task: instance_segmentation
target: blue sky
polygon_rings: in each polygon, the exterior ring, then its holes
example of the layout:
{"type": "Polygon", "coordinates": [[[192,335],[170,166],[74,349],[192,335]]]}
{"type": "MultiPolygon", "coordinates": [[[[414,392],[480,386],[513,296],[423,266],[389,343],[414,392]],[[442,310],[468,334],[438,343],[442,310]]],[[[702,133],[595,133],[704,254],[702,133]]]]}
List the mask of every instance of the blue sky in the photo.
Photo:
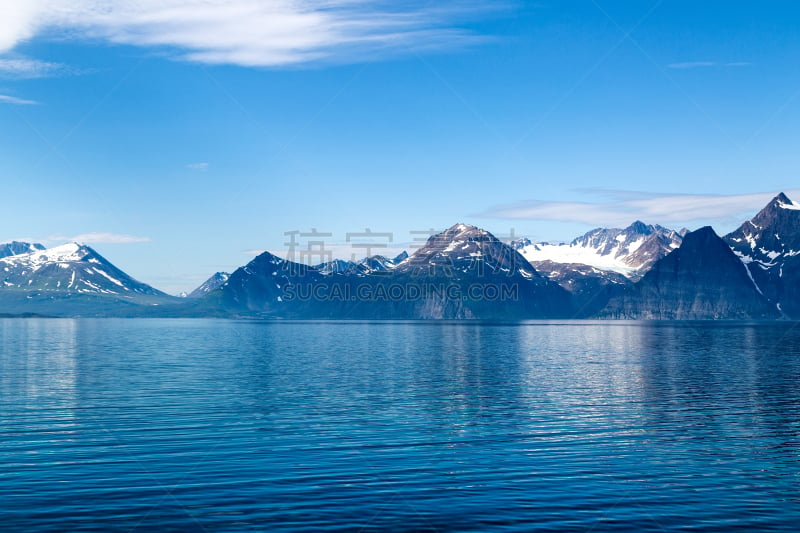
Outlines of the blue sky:
{"type": "Polygon", "coordinates": [[[409,232],[469,222],[503,235],[513,232],[541,240],[567,240],[593,227],[626,225],[636,219],[675,227],[711,224],[724,234],[782,190],[799,197],[800,86],[800,8],[793,3],[580,0],[553,2],[368,2],[359,0],[265,1],[168,0],[9,2],[0,7],[0,173],[5,193],[0,240],[29,239],[52,245],[75,239],[88,243],[131,275],[169,292],[191,289],[217,270],[233,271],[260,250],[283,250],[286,230],[333,232],[325,241],[343,257],[354,251],[344,245],[346,232],[393,232],[392,253],[413,239],[409,232]]]}

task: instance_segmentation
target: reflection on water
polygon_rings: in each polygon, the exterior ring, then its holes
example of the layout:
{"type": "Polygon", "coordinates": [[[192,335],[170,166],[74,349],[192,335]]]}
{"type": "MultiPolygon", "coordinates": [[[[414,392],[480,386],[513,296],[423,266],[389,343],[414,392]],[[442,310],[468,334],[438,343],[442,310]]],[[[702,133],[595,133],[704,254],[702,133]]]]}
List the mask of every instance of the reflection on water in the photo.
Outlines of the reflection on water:
{"type": "Polygon", "coordinates": [[[800,520],[798,445],[800,422],[800,329],[790,324],[636,323],[605,322],[497,324],[331,322],[327,323],[178,320],[0,320],[0,521],[9,528],[27,530],[48,529],[367,530],[657,530],[689,527],[704,530],[788,528],[800,520]]]}
{"type": "Polygon", "coordinates": [[[45,404],[54,408],[71,409],[75,407],[76,395],[76,366],[78,322],[70,319],[48,320],[0,320],[0,343],[4,355],[0,360],[0,401],[7,401],[12,398],[22,399],[32,408],[45,404]]]}

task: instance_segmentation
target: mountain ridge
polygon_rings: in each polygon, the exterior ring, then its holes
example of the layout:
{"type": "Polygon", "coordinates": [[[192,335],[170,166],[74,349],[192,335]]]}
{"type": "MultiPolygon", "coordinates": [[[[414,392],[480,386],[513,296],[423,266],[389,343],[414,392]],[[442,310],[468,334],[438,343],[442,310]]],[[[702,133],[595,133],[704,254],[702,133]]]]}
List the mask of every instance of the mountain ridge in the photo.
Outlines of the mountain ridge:
{"type": "Polygon", "coordinates": [[[508,244],[478,226],[460,223],[434,234],[410,256],[405,252],[392,259],[377,255],[354,261],[335,260],[315,267],[294,262],[264,252],[230,274],[217,272],[185,298],[172,297],[131,277],[88,246],[70,242],[48,249],[39,244],[14,241],[0,246],[0,313],[63,316],[241,316],[274,318],[375,319],[459,319],[512,320],[559,318],[713,319],[771,319],[800,317],[800,205],[781,192],[753,217],[722,238],[709,227],[686,233],[636,220],[625,228],[595,228],[566,244],[535,243],[523,238],[508,244]]]}

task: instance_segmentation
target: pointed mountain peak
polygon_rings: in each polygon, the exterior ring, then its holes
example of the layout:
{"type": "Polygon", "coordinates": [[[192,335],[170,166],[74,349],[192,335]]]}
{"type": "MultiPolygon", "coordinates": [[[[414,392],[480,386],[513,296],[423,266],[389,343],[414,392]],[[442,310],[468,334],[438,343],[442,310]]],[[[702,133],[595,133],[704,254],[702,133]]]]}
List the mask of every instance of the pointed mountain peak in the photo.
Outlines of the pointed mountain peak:
{"type": "Polygon", "coordinates": [[[771,203],[792,203],[792,202],[784,192],[780,192],[772,201],[771,203]]]}
{"type": "Polygon", "coordinates": [[[393,263],[397,264],[403,261],[409,257],[409,255],[407,251],[403,251],[395,257],[392,260],[393,263]]]}
{"type": "Polygon", "coordinates": [[[225,272],[216,272],[201,285],[188,294],[184,294],[183,297],[192,298],[201,298],[211,292],[224,285],[230,277],[230,274],[225,272]]]}
{"type": "Polygon", "coordinates": [[[800,210],[800,205],[789,198],[785,193],[782,192],[777,195],[750,220],[755,222],[769,217],[780,216],[782,210],[800,210]]]}
{"type": "Polygon", "coordinates": [[[268,251],[264,251],[255,257],[251,262],[268,263],[278,264],[290,260],[288,259],[284,259],[275,255],[268,251]]]}
{"type": "Polygon", "coordinates": [[[637,234],[641,234],[648,235],[652,232],[652,227],[639,220],[636,220],[629,226],[624,230],[627,232],[633,232],[637,234]]]}
{"type": "Polygon", "coordinates": [[[800,205],[787,197],[783,192],[776,196],[760,211],[752,218],[744,223],[736,230],[724,237],[726,241],[736,253],[746,261],[756,260],[765,265],[774,263],[778,257],[800,250],[800,205]]]}
{"type": "Polygon", "coordinates": [[[711,226],[705,226],[688,233],[683,237],[681,248],[685,247],[689,248],[700,245],[703,245],[714,242],[724,243],[711,226]]]}
{"type": "Polygon", "coordinates": [[[782,192],[776,196],[770,204],[770,206],[775,205],[779,208],[783,209],[794,210],[800,210],[800,203],[795,202],[790,199],[782,192]]]}

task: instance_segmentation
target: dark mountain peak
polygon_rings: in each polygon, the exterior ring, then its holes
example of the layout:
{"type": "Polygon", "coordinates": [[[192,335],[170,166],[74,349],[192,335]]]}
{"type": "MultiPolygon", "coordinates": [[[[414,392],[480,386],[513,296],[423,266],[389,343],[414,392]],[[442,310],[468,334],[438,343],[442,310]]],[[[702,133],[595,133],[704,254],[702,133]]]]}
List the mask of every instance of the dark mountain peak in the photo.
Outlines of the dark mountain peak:
{"type": "Polygon", "coordinates": [[[676,255],[673,259],[685,262],[690,261],[701,264],[705,267],[710,267],[717,263],[724,261],[742,268],[743,273],[745,269],[740,260],[723,239],[715,231],[711,226],[705,226],[688,233],[683,238],[682,244],[670,255],[676,255]]]}
{"type": "Polygon", "coordinates": [[[639,220],[637,220],[625,228],[603,228],[599,227],[591,230],[570,242],[571,246],[576,246],[597,248],[604,255],[619,247],[621,243],[626,243],[633,242],[642,237],[646,237],[651,235],[658,230],[665,232],[671,232],[668,229],[646,224],[639,220]]]}
{"type": "Polygon", "coordinates": [[[376,272],[385,272],[393,269],[400,263],[408,257],[407,252],[403,252],[392,259],[386,257],[378,254],[363,258],[357,261],[336,259],[322,263],[313,267],[316,270],[324,274],[334,274],[365,275],[376,272]]]}
{"type": "Polygon", "coordinates": [[[791,317],[800,316],[800,276],[798,276],[800,261],[800,204],[793,201],[784,193],[780,193],[752,218],[744,223],[736,230],[725,236],[725,241],[739,258],[746,264],[757,285],[770,301],[791,317]]]}
{"type": "Polygon", "coordinates": [[[681,245],[655,264],[643,279],[647,278],[649,274],[658,275],[658,266],[662,272],[667,265],[669,269],[685,272],[692,270],[705,273],[714,271],[724,265],[732,270],[739,271],[743,275],[747,274],[744,266],[725,242],[709,225],[686,234],[683,238],[681,245]]]}
{"type": "Polygon", "coordinates": [[[800,251],[800,205],[789,199],[783,192],[775,197],[751,219],[742,224],[738,229],[725,236],[725,240],[734,251],[747,262],[756,261],[768,266],[775,265],[776,261],[787,254],[792,255],[800,251]]]}
{"type": "Polygon", "coordinates": [[[0,258],[30,253],[36,251],[45,250],[44,246],[38,243],[32,243],[17,241],[10,241],[12,242],[0,244],[0,258]]]}
{"type": "Polygon", "coordinates": [[[314,266],[315,269],[325,274],[344,273],[348,272],[357,268],[357,264],[353,262],[340,259],[334,259],[314,266]]]}
{"type": "Polygon", "coordinates": [[[756,224],[773,221],[777,217],[794,217],[800,214],[800,205],[791,200],[791,199],[782,192],[777,195],[760,211],[750,221],[756,224]]]}
{"type": "Polygon", "coordinates": [[[646,224],[640,220],[636,220],[624,230],[627,233],[633,233],[641,235],[649,235],[653,233],[654,227],[646,224]]]}
{"type": "Polygon", "coordinates": [[[403,251],[392,259],[393,264],[397,264],[403,261],[409,257],[409,255],[407,251],[403,251]]]}
{"type": "Polygon", "coordinates": [[[186,296],[188,298],[201,298],[225,284],[230,277],[230,274],[225,272],[216,272],[202,284],[186,296]]]}
{"type": "Polygon", "coordinates": [[[248,265],[253,264],[266,265],[264,264],[281,265],[287,261],[267,251],[265,251],[255,257],[248,265]]]}
{"type": "Polygon", "coordinates": [[[510,244],[511,247],[516,250],[520,250],[525,248],[529,246],[536,246],[531,239],[527,238],[520,238],[513,240],[510,244]]]}
{"type": "Polygon", "coordinates": [[[690,248],[707,244],[711,244],[712,246],[716,246],[720,244],[724,246],[724,243],[711,226],[705,226],[688,233],[684,236],[681,248],[690,248]]]}
{"type": "Polygon", "coordinates": [[[659,319],[719,319],[777,318],[781,314],[764,296],[743,263],[711,227],[706,226],[685,235],[680,246],[655,263],[642,279],[611,300],[602,315],[616,318],[659,319]]]}
{"type": "Polygon", "coordinates": [[[777,195],[776,195],[770,203],[770,205],[775,204],[792,204],[792,202],[785,193],[781,192],[777,195]]]}
{"type": "Polygon", "coordinates": [[[394,268],[395,264],[392,260],[382,255],[371,255],[373,256],[366,257],[357,262],[356,266],[362,273],[381,272],[394,268]]]}

